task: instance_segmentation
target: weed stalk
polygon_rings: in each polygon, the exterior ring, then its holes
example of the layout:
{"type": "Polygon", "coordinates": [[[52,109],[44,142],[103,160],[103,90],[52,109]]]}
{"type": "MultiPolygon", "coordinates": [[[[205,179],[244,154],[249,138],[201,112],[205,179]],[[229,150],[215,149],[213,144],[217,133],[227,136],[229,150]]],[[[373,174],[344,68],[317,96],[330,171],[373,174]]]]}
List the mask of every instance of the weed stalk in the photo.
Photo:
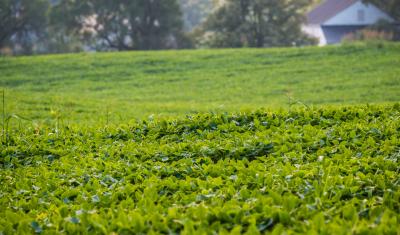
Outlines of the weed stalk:
{"type": "Polygon", "coordinates": [[[6,142],[5,135],[5,115],[6,117],[5,108],[5,89],[3,89],[2,92],[2,143],[5,143],[6,142]]]}
{"type": "Polygon", "coordinates": [[[109,124],[109,108],[107,104],[106,111],[106,126],[110,125],[109,124]]]}
{"type": "Polygon", "coordinates": [[[288,99],[288,105],[289,113],[291,113],[291,106],[293,105],[292,100],[292,98],[289,91],[286,93],[286,95],[288,99]]]}

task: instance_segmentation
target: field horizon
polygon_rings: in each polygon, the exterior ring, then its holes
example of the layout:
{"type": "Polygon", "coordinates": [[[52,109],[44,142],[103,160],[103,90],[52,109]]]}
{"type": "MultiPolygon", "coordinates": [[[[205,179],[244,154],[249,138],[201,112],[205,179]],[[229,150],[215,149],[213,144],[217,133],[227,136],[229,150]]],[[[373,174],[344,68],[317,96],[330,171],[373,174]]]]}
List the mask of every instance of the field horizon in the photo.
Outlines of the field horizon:
{"type": "Polygon", "coordinates": [[[309,106],[320,107],[325,105],[334,106],[346,105],[392,103],[399,101],[400,75],[400,43],[365,44],[364,43],[340,46],[293,48],[191,50],[173,51],[147,51],[46,55],[23,57],[0,58],[0,87],[6,91],[6,109],[8,113],[16,114],[27,119],[45,123],[55,115],[69,122],[89,123],[107,119],[111,122],[119,123],[133,119],[142,119],[150,116],[161,117],[170,117],[203,112],[235,112],[243,110],[251,111],[262,108],[271,110],[288,109],[292,106],[309,106]]]}

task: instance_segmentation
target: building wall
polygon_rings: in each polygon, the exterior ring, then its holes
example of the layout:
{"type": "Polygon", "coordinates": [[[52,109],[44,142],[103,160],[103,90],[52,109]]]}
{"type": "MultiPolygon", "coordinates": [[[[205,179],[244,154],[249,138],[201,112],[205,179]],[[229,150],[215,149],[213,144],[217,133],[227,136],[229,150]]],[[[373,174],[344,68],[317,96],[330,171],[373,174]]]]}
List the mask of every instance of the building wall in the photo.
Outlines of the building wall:
{"type": "Polygon", "coordinates": [[[319,45],[321,46],[326,45],[326,41],[325,36],[322,30],[320,25],[303,25],[302,27],[302,31],[308,35],[312,37],[317,38],[319,41],[319,45]]]}
{"type": "Polygon", "coordinates": [[[390,21],[394,20],[387,14],[378,8],[371,4],[365,4],[360,0],[335,16],[324,23],[323,22],[323,26],[351,25],[358,25],[356,26],[365,25],[370,25],[375,23],[381,19],[384,19],[390,21]]]}

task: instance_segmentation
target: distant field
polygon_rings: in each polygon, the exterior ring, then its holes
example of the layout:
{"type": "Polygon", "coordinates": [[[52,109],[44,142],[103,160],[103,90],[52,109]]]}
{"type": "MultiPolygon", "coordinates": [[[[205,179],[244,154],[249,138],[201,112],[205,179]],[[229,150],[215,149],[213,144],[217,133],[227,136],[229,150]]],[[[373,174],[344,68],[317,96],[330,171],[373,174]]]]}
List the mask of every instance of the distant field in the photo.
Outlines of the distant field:
{"type": "Polygon", "coordinates": [[[6,106],[8,111],[35,120],[46,120],[57,114],[65,121],[80,122],[106,120],[118,122],[130,119],[147,117],[152,114],[156,116],[172,116],[196,112],[253,110],[259,108],[288,108],[289,97],[307,105],[385,103],[400,101],[400,44],[387,44],[383,46],[361,44],[348,46],[319,48],[315,47],[297,49],[240,49],[111,53],[91,53],[11,58],[0,58],[0,88],[6,88],[6,106]]]}

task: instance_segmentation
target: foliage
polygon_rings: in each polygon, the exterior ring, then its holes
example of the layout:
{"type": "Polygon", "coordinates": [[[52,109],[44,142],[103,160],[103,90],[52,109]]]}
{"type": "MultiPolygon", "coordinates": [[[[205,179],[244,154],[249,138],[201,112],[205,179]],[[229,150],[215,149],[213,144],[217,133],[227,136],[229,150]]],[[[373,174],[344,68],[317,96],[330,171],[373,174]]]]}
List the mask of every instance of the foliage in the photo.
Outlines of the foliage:
{"type": "MultiPolygon", "coordinates": [[[[245,110],[252,110],[262,107],[273,108],[288,107],[288,97],[311,106],[391,102],[400,101],[400,56],[400,44],[390,43],[379,45],[358,43],[354,45],[279,49],[235,49],[213,50],[138,52],[110,53],[89,53],[9,58],[0,58],[0,86],[6,89],[7,109],[12,113],[34,120],[39,125],[50,122],[49,115],[53,110],[61,113],[65,123],[74,122],[90,123],[96,121],[119,123],[135,118],[146,118],[151,115],[160,116],[183,115],[189,113],[213,111],[217,112],[245,110]]],[[[12,120],[13,125],[18,125],[17,120],[12,120]]]]}
{"type": "Polygon", "coordinates": [[[0,234],[53,233],[139,234],[150,233],[188,234],[199,233],[210,234],[214,233],[227,234],[291,233],[324,234],[398,234],[400,217],[400,170],[399,166],[400,148],[400,105],[362,106],[267,112],[261,110],[249,113],[189,115],[185,118],[174,119],[145,120],[116,126],[104,126],[100,123],[92,127],[80,125],[68,125],[57,130],[50,126],[34,127],[27,125],[14,133],[10,141],[0,149],[0,234]]]}
{"type": "Polygon", "coordinates": [[[298,1],[290,0],[283,1],[279,0],[228,0],[223,6],[217,9],[215,13],[211,14],[204,25],[205,37],[211,35],[208,44],[213,47],[258,47],[287,46],[311,44],[314,42],[303,34],[300,27],[304,19],[304,13],[306,8],[310,5],[311,1],[307,0],[298,1]]]}
{"type": "Polygon", "coordinates": [[[394,35],[392,32],[383,30],[375,30],[367,28],[365,29],[359,30],[353,33],[346,35],[343,39],[344,42],[365,41],[389,41],[394,40],[394,35]]]}
{"type": "Polygon", "coordinates": [[[185,31],[191,32],[192,31],[198,27],[206,20],[207,16],[217,8],[221,4],[222,0],[180,0],[180,4],[183,14],[184,23],[184,27],[185,31]]]}
{"type": "Polygon", "coordinates": [[[16,53],[31,54],[34,50],[35,43],[42,39],[45,32],[45,27],[42,27],[47,24],[47,12],[49,8],[49,0],[0,0],[0,49],[8,47],[16,53]]]}
{"type": "Polygon", "coordinates": [[[152,1],[142,0],[127,1],[121,0],[116,1],[100,0],[88,0],[82,1],[62,0],[60,4],[61,9],[72,9],[71,13],[73,25],[77,25],[79,30],[84,29],[92,36],[99,49],[130,50],[138,49],[143,50],[173,48],[181,47],[183,43],[187,43],[182,32],[182,19],[179,5],[176,0],[156,0],[152,1]],[[70,8],[63,8],[64,4],[70,8]]]}
{"type": "Polygon", "coordinates": [[[348,42],[357,41],[399,41],[400,39],[400,29],[397,25],[390,22],[384,20],[380,20],[374,24],[350,34],[346,35],[343,40],[348,42]]]}
{"type": "Polygon", "coordinates": [[[83,15],[88,14],[88,8],[87,1],[79,1],[59,0],[57,1],[53,1],[49,16],[49,23],[47,26],[47,30],[46,40],[42,43],[44,48],[44,53],[66,53],[83,51],[84,47],[91,43],[89,37],[88,32],[82,26],[84,19],[83,15]]]}
{"type": "Polygon", "coordinates": [[[368,27],[370,30],[381,32],[392,35],[392,38],[389,40],[396,41],[400,41],[400,28],[398,24],[394,24],[386,21],[378,21],[377,23],[373,25],[368,27]]]}
{"type": "Polygon", "coordinates": [[[78,52],[84,49],[99,50],[140,50],[193,47],[191,39],[182,32],[182,15],[177,0],[156,0],[152,1],[142,0],[128,1],[120,0],[116,1],[100,0],[83,0],[79,1],[71,0],[20,0],[16,1],[0,0],[0,49],[8,46],[20,54],[78,52]]]}

